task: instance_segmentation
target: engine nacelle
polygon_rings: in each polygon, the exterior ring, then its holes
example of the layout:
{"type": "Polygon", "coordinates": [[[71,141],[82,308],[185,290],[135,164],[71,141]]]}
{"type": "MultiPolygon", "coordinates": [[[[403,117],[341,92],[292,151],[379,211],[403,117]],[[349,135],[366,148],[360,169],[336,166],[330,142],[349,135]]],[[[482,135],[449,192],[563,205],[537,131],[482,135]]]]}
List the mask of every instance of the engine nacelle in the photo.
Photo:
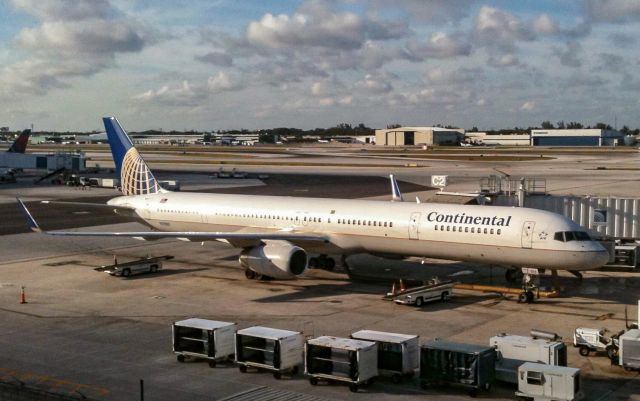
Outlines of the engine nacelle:
{"type": "Polygon", "coordinates": [[[284,241],[265,241],[265,245],[255,247],[243,250],[238,260],[242,266],[260,274],[279,279],[291,279],[304,273],[308,266],[308,260],[307,253],[301,248],[284,241]]]}

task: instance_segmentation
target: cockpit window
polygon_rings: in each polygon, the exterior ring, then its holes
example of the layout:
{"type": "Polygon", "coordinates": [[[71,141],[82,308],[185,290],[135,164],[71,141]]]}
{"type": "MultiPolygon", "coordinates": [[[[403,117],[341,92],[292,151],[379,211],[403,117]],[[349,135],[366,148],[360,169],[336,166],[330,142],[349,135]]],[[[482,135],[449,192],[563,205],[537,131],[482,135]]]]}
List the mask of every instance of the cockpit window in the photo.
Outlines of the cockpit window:
{"type": "Polygon", "coordinates": [[[590,241],[592,240],[588,233],[586,232],[580,231],[575,232],[576,241],[590,241]]]}
{"type": "Polygon", "coordinates": [[[554,235],[554,240],[563,242],[576,241],[592,241],[588,233],[583,231],[567,231],[565,232],[556,232],[554,235]]]}

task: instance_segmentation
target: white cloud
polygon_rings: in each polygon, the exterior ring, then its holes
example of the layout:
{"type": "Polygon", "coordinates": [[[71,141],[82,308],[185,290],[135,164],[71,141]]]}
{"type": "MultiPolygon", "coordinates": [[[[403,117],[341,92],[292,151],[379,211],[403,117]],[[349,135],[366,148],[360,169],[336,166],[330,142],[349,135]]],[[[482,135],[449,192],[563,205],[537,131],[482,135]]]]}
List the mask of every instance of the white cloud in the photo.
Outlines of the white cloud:
{"type": "Polygon", "coordinates": [[[221,71],[214,76],[208,77],[207,85],[210,91],[215,92],[227,91],[240,89],[241,85],[237,82],[232,81],[228,74],[221,71]]]}
{"type": "Polygon", "coordinates": [[[557,33],[559,31],[559,27],[557,23],[553,18],[546,14],[542,14],[534,19],[532,23],[533,28],[536,33],[544,35],[553,34],[557,33]]]}
{"type": "Polygon", "coordinates": [[[442,32],[434,32],[426,43],[420,44],[412,41],[408,46],[411,53],[421,58],[451,58],[459,56],[468,56],[471,52],[472,48],[470,43],[468,43],[462,35],[452,35],[442,32]]]}
{"type": "Polygon", "coordinates": [[[587,13],[591,20],[598,22],[623,22],[640,20],[640,2],[636,0],[587,0],[586,3],[587,13]]]}
{"type": "Polygon", "coordinates": [[[41,20],[38,26],[21,29],[14,39],[15,46],[25,53],[26,58],[9,65],[0,70],[0,89],[20,95],[31,94],[43,95],[52,89],[69,87],[74,78],[91,76],[103,70],[114,66],[116,54],[138,52],[155,39],[142,25],[124,16],[106,0],[81,0],[77,1],[65,0],[12,0],[12,4],[19,10],[26,12],[41,20]]]}
{"type": "Polygon", "coordinates": [[[117,14],[108,0],[11,0],[12,5],[16,8],[44,20],[63,20],[72,21],[90,18],[106,18],[117,14]]]}
{"type": "Polygon", "coordinates": [[[537,107],[537,102],[532,100],[528,100],[530,101],[525,101],[519,108],[520,111],[529,112],[534,111],[537,107]]]}
{"type": "Polygon", "coordinates": [[[407,26],[401,23],[381,22],[371,18],[367,18],[350,12],[336,12],[321,6],[307,7],[305,11],[299,11],[290,16],[285,14],[275,15],[267,13],[260,20],[249,24],[246,33],[246,38],[250,43],[269,48],[322,47],[334,49],[358,49],[368,40],[382,40],[400,38],[407,34],[407,26]]]}

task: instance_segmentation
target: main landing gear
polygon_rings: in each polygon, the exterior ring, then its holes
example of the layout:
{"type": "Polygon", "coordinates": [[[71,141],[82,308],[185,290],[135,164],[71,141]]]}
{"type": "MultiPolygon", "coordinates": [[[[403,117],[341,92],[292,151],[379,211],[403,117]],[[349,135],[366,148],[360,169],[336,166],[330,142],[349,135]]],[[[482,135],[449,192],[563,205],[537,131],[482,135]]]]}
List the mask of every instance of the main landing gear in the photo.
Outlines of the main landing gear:
{"type": "Polygon", "coordinates": [[[309,268],[314,268],[323,269],[331,271],[335,268],[336,264],[335,259],[331,258],[326,255],[320,255],[317,257],[313,257],[309,259],[309,268]]]}

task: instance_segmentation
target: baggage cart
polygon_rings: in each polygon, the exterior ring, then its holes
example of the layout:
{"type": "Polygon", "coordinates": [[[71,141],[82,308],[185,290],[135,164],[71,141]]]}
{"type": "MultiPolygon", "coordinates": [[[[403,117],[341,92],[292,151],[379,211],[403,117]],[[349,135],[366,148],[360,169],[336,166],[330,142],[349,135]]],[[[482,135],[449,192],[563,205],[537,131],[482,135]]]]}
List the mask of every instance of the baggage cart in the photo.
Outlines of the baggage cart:
{"type": "Polygon", "coordinates": [[[248,367],[271,371],[276,379],[280,379],[283,373],[296,374],[303,362],[304,339],[302,333],[293,331],[256,326],[236,331],[235,344],[235,360],[241,372],[245,373],[248,367]]]}
{"type": "Polygon", "coordinates": [[[378,373],[377,367],[378,361],[377,345],[375,342],[328,336],[323,336],[307,340],[305,347],[305,373],[310,376],[309,383],[316,386],[320,380],[343,382],[348,383],[351,391],[356,393],[360,385],[369,385],[378,373]]]}
{"type": "Polygon", "coordinates": [[[436,339],[422,345],[420,361],[420,383],[423,390],[433,385],[450,384],[460,385],[466,388],[471,396],[476,396],[479,390],[489,391],[495,378],[495,368],[496,352],[494,348],[485,346],[457,343],[436,339]]]}
{"type": "Polygon", "coordinates": [[[529,399],[536,401],[570,401],[582,399],[583,395],[580,389],[580,370],[576,368],[557,366],[528,362],[521,365],[518,369],[518,390],[515,394],[516,396],[529,399]]]}
{"type": "Polygon", "coordinates": [[[237,328],[236,323],[209,320],[194,318],[190,318],[185,320],[174,322],[172,327],[173,337],[173,350],[176,355],[179,362],[183,362],[189,357],[209,360],[209,367],[215,367],[217,362],[224,360],[232,360],[234,352],[234,338],[237,328]]]}
{"type": "Polygon", "coordinates": [[[536,338],[525,336],[501,334],[490,338],[489,345],[496,349],[496,380],[517,384],[518,380],[517,374],[519,366],[526,362],[531,362],[542,363],[555,366],[567,366],[567,347],[562,341],[543,338],[536,338]]]}
{"type": "Polygon", "coordinates": [[[378,375],[390,376],[394,383],[400,383],[403,378],[410,378],[414,376],[415,372],[419,367],[420,355],[419,336],[384,332],[368,330],[362,330],[351,334],[351,338],[359,340],[372,341],[376,342],[378,347],[378,375]]]}

